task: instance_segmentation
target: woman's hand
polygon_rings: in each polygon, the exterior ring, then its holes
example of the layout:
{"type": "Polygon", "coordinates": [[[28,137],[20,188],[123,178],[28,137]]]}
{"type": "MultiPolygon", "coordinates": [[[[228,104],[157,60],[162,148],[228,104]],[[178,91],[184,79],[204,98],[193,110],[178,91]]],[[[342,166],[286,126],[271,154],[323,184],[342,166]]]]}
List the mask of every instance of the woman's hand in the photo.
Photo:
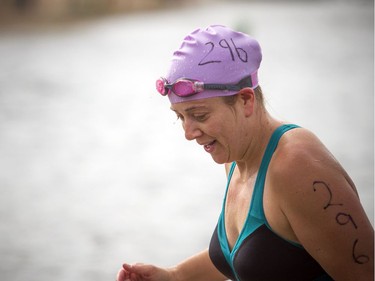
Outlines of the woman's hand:
{"type": "Polygon", "coordinates": [[[207,249],[187,259],[174,267],[168,268],[162,268],[151,265],[138,263],[133,265],[123,264],[123,268],[118,272],[117,281],[208,281],[206,280],[215,281],[223,281],[228,279],[218,271],[212,263],[209,256],[208,249],[207,249]]]}
{"type": "Polygon", "coordinates": [[[127,264],[123,264],[123,268],[118,272],[117,277],[117,281],[174,281],[173,276],[173,269],[165,269],[161,268],[151,265],[142,264],[138,263],[139,264],[131,265],[127,264]]]}

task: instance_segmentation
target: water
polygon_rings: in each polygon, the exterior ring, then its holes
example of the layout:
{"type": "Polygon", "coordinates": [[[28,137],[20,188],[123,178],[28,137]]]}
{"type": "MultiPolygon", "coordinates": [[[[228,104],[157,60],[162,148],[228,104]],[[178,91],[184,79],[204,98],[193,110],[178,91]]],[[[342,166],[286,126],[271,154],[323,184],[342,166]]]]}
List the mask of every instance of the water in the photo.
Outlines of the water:
{"type": "Polygon", "coordinates": [[[35,29],[0,30],[0,275],[2,280],[56,280],[114,280],[117,271],[123,261],[132,262],[140,261],[169,266],[207,246],[218,217],[225,185],[223,167],[214,163],[195,143],[184,140],[182,130],[169,109],[168,101],[155,94],[154,80],[164,73],[172,52],[178,47],[183,36],[197,27],[215,23],[222,23],[249,32],[262,43],[264,58],[259,76],[271,111],[276,116],[307,127],[316,133],[344,166],[357,185],[362,202],[369,217],[373,222],[374,151],[373,90],[373,5],[369,1],[320,1],[312,3],[288,2],[275,3],[223,2],[200,4],[180,9],[120,16],[76,24],[35,29]]]}

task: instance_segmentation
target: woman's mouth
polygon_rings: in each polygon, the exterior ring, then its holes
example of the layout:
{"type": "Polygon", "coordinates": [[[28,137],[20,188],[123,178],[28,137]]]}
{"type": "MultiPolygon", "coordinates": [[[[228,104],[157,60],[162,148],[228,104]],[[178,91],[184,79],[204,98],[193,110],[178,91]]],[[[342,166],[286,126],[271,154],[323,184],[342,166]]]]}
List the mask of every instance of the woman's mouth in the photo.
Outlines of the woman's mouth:
{"type": "Polygon", "coordinates": [[[214,149],[214,145],[216,142],[215,140],[205,145],[204,146],[205,151],[209,153],[212,153],[214,149]]]}

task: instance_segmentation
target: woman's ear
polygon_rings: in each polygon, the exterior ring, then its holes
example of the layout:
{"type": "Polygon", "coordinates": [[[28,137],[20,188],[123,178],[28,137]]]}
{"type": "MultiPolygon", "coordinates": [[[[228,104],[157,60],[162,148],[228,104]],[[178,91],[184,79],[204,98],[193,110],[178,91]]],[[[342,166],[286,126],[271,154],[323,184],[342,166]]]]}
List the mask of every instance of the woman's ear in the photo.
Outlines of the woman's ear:
{"type": "Polygon", "coordinates": [[[242,88],[238,93],[241,102],[241,106],[243,106],[245,117],[249,117],[253,114],[254,110],[255,98],[255,93],[253,89],[251,88],[242,88]]]}

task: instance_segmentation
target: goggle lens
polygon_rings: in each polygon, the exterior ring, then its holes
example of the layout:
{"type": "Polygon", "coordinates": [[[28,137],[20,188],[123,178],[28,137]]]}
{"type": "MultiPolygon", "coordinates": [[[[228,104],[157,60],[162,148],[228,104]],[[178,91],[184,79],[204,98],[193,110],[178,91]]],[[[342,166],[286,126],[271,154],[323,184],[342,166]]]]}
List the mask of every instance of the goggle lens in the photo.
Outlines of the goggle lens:
{"type": "Polygon", "coordinates": [[[183,97],[185,97],[196,94],[198,91],[195,86],[196,82],[191,80],[185,79],[181,79],[172,84],[168,84],[168,82],[165,78],[161,78],[156,81],[156,88],[159,93],[164,96],[169,94],[170,92],[171,91],[177,95],[183,97]]]}
{"type": "Polygon", "coordinates": [[[175,82],[172,87],[172,93],[173,91],[176,95],[178,93],[179,96],[185,97],[196,93],[196,92],[194,88],[194,83],[193,81],[185,80],[181,80],[175,82]]]}
{"type": "Polygon", "coordinates": [[[167,81],[163,78],[161,78],[156,81],[156,88],[159,93],[164,96],[168,94],[168,92],[169,92],[165,86],[168,83],[166,83],[167,81]]]}

